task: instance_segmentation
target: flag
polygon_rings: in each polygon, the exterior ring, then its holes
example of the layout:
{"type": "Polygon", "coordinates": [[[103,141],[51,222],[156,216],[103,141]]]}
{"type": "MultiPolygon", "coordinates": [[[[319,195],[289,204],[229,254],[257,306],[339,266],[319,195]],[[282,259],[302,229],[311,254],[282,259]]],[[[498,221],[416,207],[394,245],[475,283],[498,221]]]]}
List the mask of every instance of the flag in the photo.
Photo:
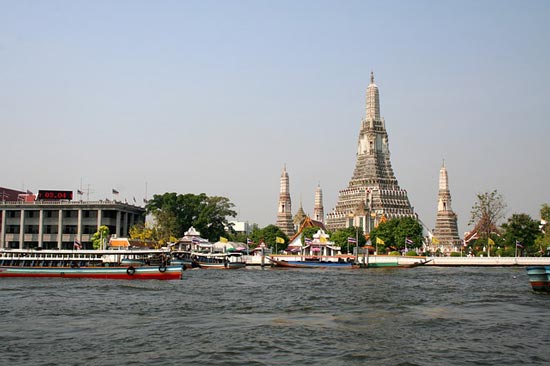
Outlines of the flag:
{"type": "Polygon", "coordinates": [[[440,243],[439,239],[437,239],[434,235],[432,238],[432,243],[434,244],[438,244],[440,243]]]}
{"type": "Polygon", "coordinates": [[[312,243],[312,239],[310,238],[305,238],[305,244],[308,245],[312,243]]]}
{"type": "Polygon", "coordinates": [[[79,195],[83,195],[85,193],[81,190],[77,190],[77,194],[79,195]]]}
{"type": "Polygon", "coordinates": [[[192,239],[192,244],[199,244],[200,242],[200,240],[198,238],[194,237],[192,239]]]}
{"type": "Polygon", "coordinates": [[[384,245],[385,243],[383,240],[378,237],[376,239],[376,244],[380,244],[384,245]]]}
{"type": "Polygon", "coordinates": [[[321,243],[325,243],[327,242],[327,238],[322,236],[319,238],[319,240],[321,243]]]}
{"type": "Polygon", "coordinates": [[[227,243],[228,241],[228,239],[224,237],[220,237],[219,241],[223,243],[227,243]]]}
{"type": "Polygon", "coordinates": [[[115,189],[112,189],[112,194],[118,195],[119,193],[119,191],[115,189]]]}
{"type": "Polygon", "coordinates": [[[347,241],[348,243],[352,243],[353,244],[357,243],[357,240],[355,238],[349,237],[348,236],[347,241]]]}
{"type": "Polygon", "coordinates": [[[75,239],[74,241],[73,248],[79,250],[77,249],[81,249],[81,245],[78,240],[75,239]]]}
{"type": "Polygon", "coordinates": [[[405,238],[405,244],[409,245],[413,245],[414,243],[414,241],[410,239],[408,238],[409,237],[405,238]]]}
{"type": "Polygon", "coordinates": [[[276,237],[276,243],[283,244],[285,243],[285,240],[284,239],[280,237],[276,237]]]}
{"type": "Polygon", "coordinates": [[[247,245],[251,245],[255,243],[249,238],[247,238],[247,243],[246,241],[247,245]]]}
{"type": "Polygon", "coordinates": [[[523,248],[524,248],[523,244],[519,241],[516,240],[516,247],[523,248]]]}
{"type": "Polygon", "coordinates": [[[488,238],[488,244],[491,245],[495,245],[495,242],[490,238],[488,238]]]}

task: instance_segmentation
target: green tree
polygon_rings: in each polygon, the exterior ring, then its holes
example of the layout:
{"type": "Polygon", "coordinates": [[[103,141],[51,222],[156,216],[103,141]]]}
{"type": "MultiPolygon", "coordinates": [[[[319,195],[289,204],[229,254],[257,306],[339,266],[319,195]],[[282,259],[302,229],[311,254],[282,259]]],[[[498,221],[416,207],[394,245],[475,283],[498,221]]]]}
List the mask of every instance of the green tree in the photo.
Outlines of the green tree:
{"type": "Polygon", "coordinates": [[[391,219],[385,222],[381,223],[370,232],[370,239],[373,246],[377,246],[378,252],[382,253],[389,250],[398,251],[405,248],[405,239],[407,238],[413,241],[414,245],[407,244],[407,248],[420,247],[423,238],[422,235],[422,226],[416,219],[408,217],[400,218],[391,219]],[[376,239],[378,238],[382,239],[385,243],[376,245],[376,239]]]}
{"type": "Polygon", "coordinates": [[[282,232],[280,228],[275,225],[269,225],[261,229],[257,229],[252,232],[251,237],[255,244],[255,246],[259,245],[263,241],[267,247],[271,248],[278,251],[280,250],[284,250],[288,244],[288,239],[287,235],[282,232]],[[284,238],[286,244],[280,244],[276,243],[276,237],[284,238]]]}
{"type": "Polygon", "coordinates": [[[383,253],[387,252],[392,248],[396,249],[396,242],[393,234],[398,223],[396,219],[392,219],[381,223],[370,232],[370,239],[373,244],[377,249],[378,253],[383,253]],[[377,238],[381,239],[385,244],[377,244],[377,238]]]}
{"type": "Polygon", "coordinates": [[[109,228],[107,226],[103,225],[101,226],[100,226],[97,232],[93,234],[91,238],[93,247],[93,249],[100,249],[106,246],[102,245],[107,242],[109,238],[110,232],[109,228]]]}
{"type": "Polygon", "coordinates": [[[362,228],[350,227],[338,229],[330,236],[331,241],[332,241],[337,245],[341,247],[343,253],[353,253],[355,245],[348,242],[348,238],[358,238],[358,246],[362,247],[365,245],[366,241],[362,228]]]}
{"type": "Polygon", "coordinates": [[[539,223],[526,214],[513,214],[507,221],[507,222],[502,225],[504,241],[506,245],[515,249],[516,241],[522,243],[523,249],[529,256],[540,252],[540,248],[535,243],[536,239],[540,236],[539,223]]]}
{"type": "Polygon", "coordinates": [[[414,247],[420,247],[422,242],[422,232],[423,230],[421,225],[416,219],[409,217],[397,219],[397,224],[394,233],[394,240],[397,245],[397,249],[400,250],[406,248],[411,249],[414,247]],[[407,238],[415,244],[406,244],[405,242],[407,238]]]}
{"type": "Polygon", "coordinates": [[[229,226],[228,217],[235,217],[236,213],[233,209],[234,206],[228,198],[215,196],[210,197],[203,193],[198,195],[188,194],[165,193],[161,195],[154,195],[152,199],[146,205],[147,212],[153,214],[159,233],[159,237],[166,242],[171,237],[181,238],[186,230],[193,226],[200,232],[202,236],[207,238],[211,241],[217,241],[219,237],[225,235],[225,228],[229,226]]]}
{"type": "Polygon", "coordinates": [[[302,232],[302,241],[306,238],[313,239],[313,235],[317,233],[319,229],[318,227],[306,227],[302,232]]]}
{"type": "Polygon", "coordinates": [[[550,229],[549,231],[550,225],[550,205],[548,204],[543,204],[540,211],[541,220],[543,220],[547,223],[542,227],[542,231],[546,234],[550,234],[550,229]]]}
{"type": "Polygon", "coordinates": [[[537,248],[541,254],[546,256],[550,256],[550,205],[546,204],[543,204],[540,211],[541,220],[543,220],[546,222],[541,228],[541,235],[535,240],[535,244],[537,248]]]}
{"type": "Polygon", "coordinates": [[[234,217],[238,214],[233,209],[234,206],[227,197],[214,196],[203,199],[199,207],[199,212],[196,219],[193,223],[194,227],[201,232],[202,235],[212,241],[219,240],[219,237],[226,235],[226,228],[233,230],[227,219],[229,217],[234,217]]]}

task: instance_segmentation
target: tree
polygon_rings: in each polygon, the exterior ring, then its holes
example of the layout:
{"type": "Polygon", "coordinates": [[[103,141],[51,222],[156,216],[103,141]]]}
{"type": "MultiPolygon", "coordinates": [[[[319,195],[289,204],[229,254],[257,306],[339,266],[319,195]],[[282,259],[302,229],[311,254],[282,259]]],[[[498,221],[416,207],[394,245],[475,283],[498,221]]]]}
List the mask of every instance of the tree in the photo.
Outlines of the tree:
{"type": "Polygon", "coordinates": [[[543,204],[540,211],[541,220],[542,220],[546,223],[541,226],[541,234],[535,241],[536,248],[539,250],[542,255],[549,256],[550,254],[550,205],[546,204],[543,204]]]}
{"type": "Polygon", "coordinates": [[[165,193],[161,195],[154,195],[152,199],[147,203],[146,210],[154,216],[159,234],[162,240],[169,240],[170,237],[180,238],[192,225],[200,232],[202,236],[207,238],[211,241],[216,241],[225,234],[225,228],[230,226],[227,219],[229,217],[235,217],[236,213],[233,209],[234,206],[228,198],[215,196],[210,197],[203,193],[198,195],[188,194],[165,193]]]}
{"type": "Polygon", "coordinates": [[[155,229],[152,227],[146,224],[139,223],[139,224],[132,226],[129,231],[130,239],[133,239],[143,241],[158,241],[155,229]]]}
{"type": "Polygon", "coordinates": [[[288,239],[287,235],[282,232],[280,228],[275,225],[269,225],[261,229],[257,229],[252,231],[251,237],[256,246],[260,244],[263,241],[267,247],[274,249],[280,250],[285,249],[288,243],[288,239]],[[276,238],[279,237],[285,239],[285,244],[280,244],[276,243],[276,238]]]}
{"type": "Polygon", "coordinates": [[[100,226],[97,232],[92,235],[91,239],[92,241],[93,249],[100,249],[105,246],[103,244],[108,240],[110,233],[110,231],[108,227],[104,225],[103,225],[101,226],[100,226]]]}
{"type": "Polygon", "coordinates": [[[303,229],[302,234],[302,239],[309,238],[309,239],[313,239],[313,235],[317,233],[319,231],[319,227],[311,226],[313,227],[307,227],[303,229]]]}
{"type": "Polygon", "coordinates": [[[550,234],[550,230],[547,229],[550,227],[550,205],[548,204],[543,204],[540,211],[541,220],[544,220],[546,223],[543,225],[542,230],[545,234],[550,234]]]}
{"type": "Polygon", "coordinates": [[[238,214],[232,209],[234,206],[227,197],[212,196],[214,197],[205,197],[199,206],[199,212],[196,219],[193,223],[194,227],[201,232],[202,235],[212,241],[218,240],[220,236],[224,236],[227,228],[232,230],[232,226],[228,222],[227,217],[234,217],[238,214]]]}
{"type": "Polygon", "coordinates": [[[401,218],[396,220],[398,220],[394,233],[394,239],[397,244],[397,249],[400,250],[406,248],[411,249],[414,247],[420,247],[421,245],[423,236],[422,235],[423,230],[421,225],[416,219],[409,217],[401,218]],[[406,244],[406,239],[412,240],[413,244],[406,244]]]}
{"type": "Polygon", "coordinates": [[[334,243],[342,248],[342,252],[347,253],[352,253],[355,245],[348,242],[348,238],[358,238],[358,246],[365,246],[366,240],[362,228],[350,227],[339,229],[331,234],[331,239],[334,243]]]}
{"type": "MultiPolygon", "coordinates": [[[[376,239],[380,238],[385,244],[377,244],[378,252],[382,252],[390,250],[395,251],[401,250],[405,248],[405,240],[407,238],[413,241],[412,247],[419,247],[422,242],[422,226],[416,219],[408,217],[403,218],[395,218],[379,224],[376,228],[371,231],[370,238],[372,245],[376,245],[376,239]]],[[[407,244],[407,248],[411,250],[411,245],[407,244]]]]}
{"type": "Polygon", "coordinates": [[[516,242],[520,242],[523,246],[523,250],[529,255],[531,255],[540,252],[540,248],[536,248],[535,241],[540,235],[539,225],[537,221],[533,220],[528,214],[514,214],[501,226],[504,231],[503,236],[506,244],[510,246],[515,250],[516,242]]]}
{"type": "Polygon", "coordinates": [[[386,252],[391,248],[395,251],[396,245],[393,234],[397,225],[397,220],[393,219],[381,223],[370,232],[370,237],[371,243],[376,246],[378,253],[382,253],[386,252]],[[382,240],[385,244],[377,243],[377,239],[382,240]]]}
{"type": "MultiPolygon", "coordinates": [[[[481,236],[488,240],[491,236],[491,232],[497,232],[497,225],[500,220],[504,218],[504,213],[506,205],[501,194],[496,191],[498,190],[493,190],[492,192],[480,193],[477,194],[477,200],[471,210],[471,218],[469,224],[476,223],[476,227],[478,228],[480,236],[481,236]]],[[[487,246],[487,247],[488,254],[490,245],[487,246]]]]}

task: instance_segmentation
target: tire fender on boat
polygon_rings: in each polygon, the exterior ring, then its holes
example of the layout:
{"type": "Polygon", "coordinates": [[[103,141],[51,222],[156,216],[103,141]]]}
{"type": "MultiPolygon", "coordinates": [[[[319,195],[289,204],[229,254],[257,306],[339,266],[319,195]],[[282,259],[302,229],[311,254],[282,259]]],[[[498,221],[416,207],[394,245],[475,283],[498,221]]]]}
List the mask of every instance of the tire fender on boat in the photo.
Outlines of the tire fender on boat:
{"type": "Polygon", "coordinates": [[[163,273],[166,272],[167,267],[166,266],[165,264],[161,264],[158,269],[159,271],[159,272],[163,273]]]}
{"type": "Polygon", "coordinates": [[[126,271],[129,276],[133,276],[135,273],[135,268],[133,266],[129,266],[126,271]]]}

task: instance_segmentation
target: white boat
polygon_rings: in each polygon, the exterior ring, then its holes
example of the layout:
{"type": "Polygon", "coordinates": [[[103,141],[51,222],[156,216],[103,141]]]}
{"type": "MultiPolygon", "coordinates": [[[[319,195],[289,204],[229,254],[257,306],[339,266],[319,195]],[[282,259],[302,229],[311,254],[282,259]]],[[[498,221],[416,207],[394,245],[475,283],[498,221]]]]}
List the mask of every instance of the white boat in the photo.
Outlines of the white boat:
{"type": "Polygon", "coordinates": [[[170,265],[166,251],[145,249],[131,250],[70,250],[0,249],[0,277],[55,277],[78,278],[127,279],[155,279],[164,280],[181,278],[182,266],[170,265]]]}

